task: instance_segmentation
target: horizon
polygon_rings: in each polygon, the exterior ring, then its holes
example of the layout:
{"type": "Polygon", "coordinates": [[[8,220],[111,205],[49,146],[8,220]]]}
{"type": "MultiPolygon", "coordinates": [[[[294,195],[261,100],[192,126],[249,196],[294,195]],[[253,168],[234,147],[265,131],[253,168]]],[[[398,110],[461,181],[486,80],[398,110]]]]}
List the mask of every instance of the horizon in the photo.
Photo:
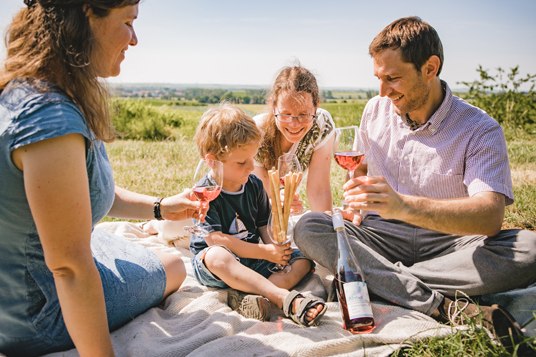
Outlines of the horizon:
{"type": "MultiPolygon", "coordinates": [[[[368,45],[374,36],[387,24],[399,17],[417,15],[436,29],[442,41],[445,54],[445,63],[441,77],[452,88],[461,87],[460,82],[478,80],[478,64],[492,73],[499,67],[507,70],[518,65],[522,76],[528,73],[536,74],[536,23],[531,19],[536,10],[536,1],[528,0],[501,1],[453,0],[447,5],[423,0],[408,0],[402,4],[389,0],[383,3],[379,12],[376,3],[348,0],[336,0],[329,2],[310,0],[251,2],[244,0],[233,0],[232,4],[207,0],[144,0],[139,4],[140,14],[134,25],[139,41],[138,45],[128,49],[119,77],[106,79],[109,84],[153,83],[162,85],[175,83],[202,86],[218,85],[231,86],[270,86],[277,73],[282,67],[299,63],[314,73],[321,89],[377,89],[377,81],[373,74],[372,60],[368,54],[368,45]]],[[[3,35],[13,15],[24,5],[22,0],[3,0],[0,11],[0,29],[3,35]]],[[[6,55],[3,42],[0,48],[0,59],[6,55]]]]}
{"type": "MultiPolygon", "coordinates": [[[[229,83],[192,83],[170,82],[107,82],[107,85],[112,87],[121,86],[137,86],[162,87],[169,86],[183,88],[192,88],[215,89],[221,88],[228,89],[269,89],[271,85],[269,84],[251,84],[229,83]]],[[[368,88],[364,87],[356,87],[328,86],[320,89],[321,90],[353,90],[358,91],[377,90],[376,86],[368,88]]]]}
{"type": "MultiPolygon", "coordinates": [[[[263,84],[236,84],[214,83],[200,83],[156,82],[107,82],[108,87],[136,86],[159,87],[169,87],[167,86],[189,89],[193,88],[210,89],[242,89],[269,90],[271,85],[269,84],[261,85],[263,84]]],[[[346,91],[378,91],[378,87],[357,87],[325,86],[319,89],[322,91],[332,90],[346,91]]],[[[468,87],[450,86],[450,89],[454,92],[464,92],[468,91],[468,87]]]]}

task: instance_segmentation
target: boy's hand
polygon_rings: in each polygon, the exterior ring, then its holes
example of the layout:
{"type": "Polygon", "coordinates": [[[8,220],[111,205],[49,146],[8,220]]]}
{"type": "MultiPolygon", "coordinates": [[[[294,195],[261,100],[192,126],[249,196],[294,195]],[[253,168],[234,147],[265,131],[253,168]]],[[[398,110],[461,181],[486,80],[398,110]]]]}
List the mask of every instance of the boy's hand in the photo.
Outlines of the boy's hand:
{"type": "Polygon", "coordinates": [[[283,265],[287,265],[290,258],[292,252],[292,248],[291,248],[289,243],[283,245],[271,244],[264,244],[266,254],[263,259],[274,263],[283,265]]]}

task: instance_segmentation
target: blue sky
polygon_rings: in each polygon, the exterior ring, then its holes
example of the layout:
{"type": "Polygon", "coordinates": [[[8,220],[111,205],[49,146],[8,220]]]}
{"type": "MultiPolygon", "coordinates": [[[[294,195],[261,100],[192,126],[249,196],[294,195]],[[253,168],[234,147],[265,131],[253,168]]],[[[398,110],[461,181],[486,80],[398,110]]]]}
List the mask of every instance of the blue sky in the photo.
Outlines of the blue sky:
{"type": "MultiPolygon", "coordinates": [[[[500,66],[507,69],[519,64],[521,73],[536,74],[536,22],[533,17],[536,13],[536,1],[530,0],[454,0],[444,1],[422,0],[390,1],[332,0],[142,0],[139,17],[135,25],[140,44],[128,51],[119,77],[113,78],[110,82],[199,83],[269,85],[281,67],[299,62],[316,74],[321,87],[343,87],[376,88],[377,82],[372,73],[372,62],[368,54],[368,45],[377,32],[394,19],[415,14],[433,25],[442,39],[445,53],[445,62],[442,77],[453,87],[460,87],[457,82],[477,79],[476,69],[479,64],[490,70],[500,66]]],[[[23,0],[0,0],[0,29],[3,35],[11,18],[23,4],[23,0]]],[[[4,58],[5,50],[2,42],[0,57],[4,58]]]]}

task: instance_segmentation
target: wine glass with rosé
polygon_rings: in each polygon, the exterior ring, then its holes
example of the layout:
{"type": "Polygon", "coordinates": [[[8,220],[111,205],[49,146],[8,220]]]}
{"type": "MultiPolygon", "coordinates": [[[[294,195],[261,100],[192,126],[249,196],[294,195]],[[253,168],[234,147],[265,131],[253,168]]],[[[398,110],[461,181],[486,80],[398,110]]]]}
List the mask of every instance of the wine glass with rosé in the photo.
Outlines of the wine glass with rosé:
{"type": "MultiPolygon", "coordinates": [[[[358,134],[358,126],[348,126],[348,127],[335,128],[335,137],[333,149],[334,159],[338,165],[347,171],[349,179],[353,179],[355,170],[360,166],[364,159],[364,154],[360,149],[358,134]]],[[[343,202],[343,206],[345,206],[345,202],[343,202]]]]}
{"type": "MultiPolygon", "coordinates": [[[[194,182],[192,191],[196,198],[203,203],[212,201],[220,194],[223,182],[223,163],[217,160],[209,159],[201,159],[199,162],[195,171],[193,180],[194,182]]],[[[184,229],[193,234],[203,237],[209,234],[212,230],[210,225],[204,221],[194,220],[195,224],[192,226],[184,227],[184,229]]]]}

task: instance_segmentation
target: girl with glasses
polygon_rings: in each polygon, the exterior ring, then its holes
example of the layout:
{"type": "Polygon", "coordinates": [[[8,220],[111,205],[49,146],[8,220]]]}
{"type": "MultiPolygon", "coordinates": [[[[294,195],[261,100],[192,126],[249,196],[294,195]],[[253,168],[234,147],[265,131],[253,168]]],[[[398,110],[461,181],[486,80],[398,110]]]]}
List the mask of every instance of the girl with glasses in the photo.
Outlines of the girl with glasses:
{"type": "MultiPolygon", "coordinates": [[[[310,209],[314,211],[322,211],[331,210],[332,204],[330,185],[330,166],[332,142],[335,126],[331,115],[325,110],[318,107],[320,99],[319,90],[316,79],[310,71],[300,66],[284,67],[277,76],[269,94],[267,102],[270,109],[267,113],[259,114],[254,118],[263,135],[263,140],[257,155],[254,174],[263,180],[265,189],[269,190],[268,181],[268,171],[273,167],[277,167],[277,158],[286,153],[292,153],[296,154],[304,171],[308,172],[305,184],[310,209]]],[[[300,200],[295,199],[292,208],[292,213],[300,213],[302,209],[300,200]]]]}

